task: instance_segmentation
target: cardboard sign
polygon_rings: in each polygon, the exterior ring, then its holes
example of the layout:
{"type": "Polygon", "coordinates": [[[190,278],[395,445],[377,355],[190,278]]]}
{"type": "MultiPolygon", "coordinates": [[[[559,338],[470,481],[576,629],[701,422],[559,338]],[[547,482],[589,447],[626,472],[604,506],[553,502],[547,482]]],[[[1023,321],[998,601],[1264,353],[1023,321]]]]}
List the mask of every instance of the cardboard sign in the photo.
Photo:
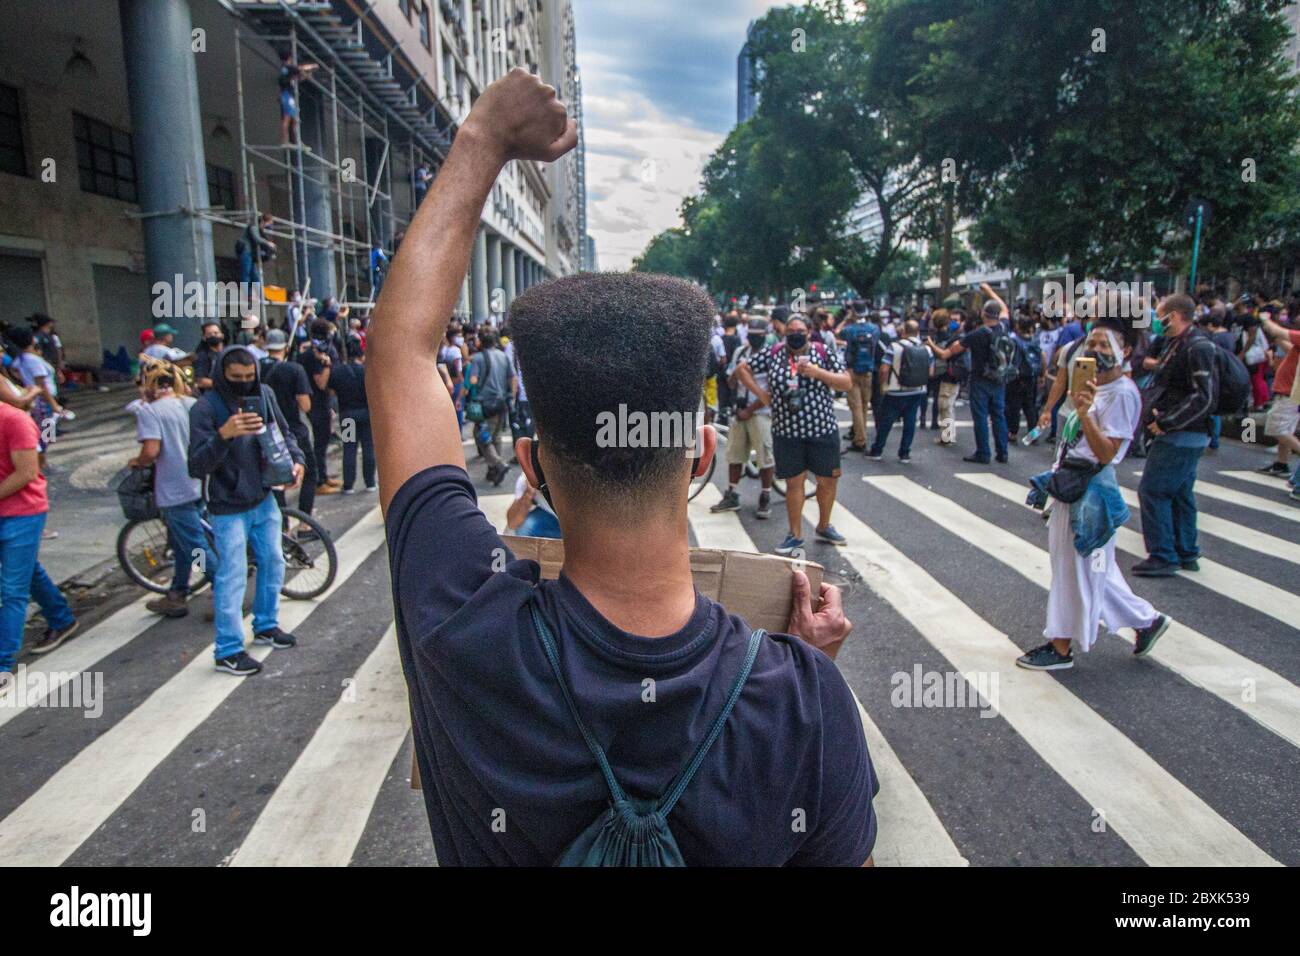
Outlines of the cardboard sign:
{"type": "MultiPolygon", "coordinates": [[[[784,633],[789,621],[792,603],[791,571],[801,569],[808,575],[815,607],[824,569],[814,562],[799,561],[772,555],[714,549],[693,548],[690,552],[692,575],[696,589],[702,594],[719,603],[730,613],[740,616],[751,627],[784,633]]],[[[542,579],[550,580],[558,578],[564,559],[563,541],[558,539],[533,538],[505,535],[501,538],[516,558],[536,561],[540,566],[542,579]]],[[[411,785],[414,790],[421,787],[414,752],[412,758],[411,785]]]]}

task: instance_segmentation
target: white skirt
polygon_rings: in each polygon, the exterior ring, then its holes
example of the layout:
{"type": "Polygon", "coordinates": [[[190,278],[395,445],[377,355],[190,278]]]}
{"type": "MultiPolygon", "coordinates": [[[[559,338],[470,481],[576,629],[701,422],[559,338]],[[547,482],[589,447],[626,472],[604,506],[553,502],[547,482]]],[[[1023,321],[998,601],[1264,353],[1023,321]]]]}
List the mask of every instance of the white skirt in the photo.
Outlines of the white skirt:
{"type": "Polygon", "coordinates": [[[1048,639],[1070,639],[1082,651],[1087,652],[1096,640],[1099,624],[1104,623],[1111,634],[1125,627],[1136,629],[1148,626],[1157,617],[1154,607],[1131,591],[1115,559],[1115,537],[1091,555],[1080,555],[1074,546],[1069,506],[1055,501],[1049,519],[1049,548],[1052,573],[1044,637],[1048,639]]]}

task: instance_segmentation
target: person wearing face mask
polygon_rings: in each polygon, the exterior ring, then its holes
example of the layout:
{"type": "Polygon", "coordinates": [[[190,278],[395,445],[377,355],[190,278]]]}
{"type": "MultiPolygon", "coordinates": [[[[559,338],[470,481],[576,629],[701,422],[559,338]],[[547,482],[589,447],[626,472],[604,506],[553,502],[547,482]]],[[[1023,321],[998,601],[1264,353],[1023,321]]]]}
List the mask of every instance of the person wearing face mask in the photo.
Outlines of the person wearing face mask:
{"type": "Polygon", "coordinates": [[[1084,341],[1082,354],[1096,361],[1097,375],[1073,394],[1074,408],[1066,420],[1052,472],[1032,480],[1040,506],[1048,494],[1058,498],[1049,518],[1049,550],[1052,573],[1044,632],[1047,642],[1018,658],[1017,665],[1030,670],[1060,670],[1074,667],[1073,645],[1088,653],[1103,621],[1111,634],[1128,627],[1135,631],[1134,657],[1147,656],[1168,627],[1170,620],[1130,590],[1115,556],[1115,533],[1128,517],[1114,469],[1125,457],[1142,414],[1142,396],[1122,367],[1138,337],[1129,320],[1099,317],[1084,341]],[[1064,475],[1075,475],[1087,488],[1076,496],[1064,475]]]}
{"type": "Polygon", "coordinates": [[[201,393],[213,388],[213,369],[216,358],[226,343],[224,333],[220,322],[212,321],[204,323],[201,329],[201,341],[194,351],[193,375],[195,388],[201,393]]]}
{"type": "MultiPolygon", "coordinates": [[[[767,349],[768,321],[756,315],[748,320],[746,340],[735,352],[726,370],[727,382],[733,396],[734,415],[727,438],[728,487],[721,500],[710,509],[714,512],[737,511],[741,508],[737,489],[745,467],[753,452],[757,454],[761,488],[756,516],[763,519],[770,517],[770,502],[775,463],[773,449],[771,408],[743,384],[737,372],[741,363],[750,363],[755,356],[767,349]]],[[[766,390],[769,385],[767,373],[756,372],[751,375],[760,389],[766,390]]]]}
{"type": "Polygon", "coordinates": [[[1154,379],[1143,424],[1152,438],[1139,488],[1144,543],[1149,556],[1133,567],[1134,575],[1165,578],[1181,571],[1199,571],[1196,500],[1193,492],[1199,460],[1210,442],[1210,421],[1219,400],[1216,349],[1209,337],[1194,324],[1195,302],[1185,294],[1173,294],[1162,301],[1158,307],[1167,343],[1154,370],[1154,379]]]}
{"type": "Polygon", "coordinates": [[[801,315],[792,315],[786,325],[785,342],[756,354],[737,365],[737,379],[765,405],[772,406],[775,476],[787,482],[786,499],[789,533],[775,552],[785,555],[803,551],[802,514],[805,497],[804,476],[810,470],[816,478],[819,519],[815,530],[818,541],[840,546],[848,542],[830,523],[840,472],[840,435],[833,402],[834,391],[847,391],[853,383],[836,350],[826,349],[821,342],[810,343],[809,325],[801,315]],[[767,375],[768,387],[760,386],[755,376],[767,375]]]}
{"type": "Polygon", "coordinates": [[[190,409],[189,475],[206,482],[208,506],[216,551],[220,556],[213,587],[216,628],[214,655],[218,672],[247,677],[261,670],[261,664],[244,651],[243,602],[248,577],[247,552],[251,545],[257,567],[253,620],[254,642],[277,648],[294,647],[296,638],[278,626],[279,594],[286,571],[281,544],[282,516],[267,473],[266,435],[273,444],[283,443],[293,463],[291,488],[297,488],[304,476],[305,457],[288,426],[272,390],[261,383],[257,360],[244,346],[230,346],[218,358],[213,389],[190,409]]]}

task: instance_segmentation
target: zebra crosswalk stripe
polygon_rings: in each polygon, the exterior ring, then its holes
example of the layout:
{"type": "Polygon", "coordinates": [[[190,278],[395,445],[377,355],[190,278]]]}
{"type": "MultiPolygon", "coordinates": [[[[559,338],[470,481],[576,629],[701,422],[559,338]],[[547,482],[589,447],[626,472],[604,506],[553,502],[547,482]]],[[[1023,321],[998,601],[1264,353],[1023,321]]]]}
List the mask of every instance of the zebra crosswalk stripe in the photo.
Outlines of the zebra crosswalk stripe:
{"type": "MultiPolygon", "coordinates": [[[[1198,511],[1197,522],[1198,531],[1265,555],[1300,564],[1300,544],[1295,543],[1216,516],[1203,511],[1198,511]]],[[[1141,508],[1138,492],[1122,487],[1121,492],[1126,503],[1133,509],[1141,508]]]]}
{"type": "MultiPolygon", "coordinates": [[[[880,866],[966,866],[967,862],[942,824],[929,801],[908,772],[892,747],[858,700],[858,707],[868,747],[881,787],[874,804],[877,817],[877,842],[873,852],[874,863],[880,866]]],[[[722,497],[716,486],[709,484],[689,506],[690,522],[701,547],[754,552],[758,550],[734,513],[714,515],[707,510],[722,497]]]]}
{"type": "MultiPolygon", "coordinates": [[[[1192,683],[1208,691],[1293,744],[1300,747],[1300,688],[1276,673],[1179,622],[1172,620],[1167,637],[1152,652],[1151,657],[1192,683]],[[1256,689],[1255,701],[1248,703],[1243,700],[1243,688],[1248,680],[1256,689]]],[[[961,537],[1042,588],[1049,587],[1051,579],[1049,552],[1027,542],[1015,534],[973,514],[952,501],[902,477],[867,478],[868,483],[943,526],[959,533],[961,537]]],[[[989,476],[981,474],[957,474],[958,479],[982,487],[989,476]]]]}
{"type": "Polygon", "coordinates": [[[1021,649],[933,577],[858,518],[847,507],[837,511],[836,524],[849,541],[844,556],[872,590],[902,616],[962,674],[999,674],[998,712],[1066,784],[1070,785],[1143,860],[1152,865],[1277,865],[1275,861],[1138,746],[1055,679],[1013,666],[1021,649]]]}
{"type": "MultiPolygon", "coordinates": [[[[1195,572],[1178,571],[1176,576],[1193,582],[1223,596],[1290,625],[1300,620],[1300,596],[1201,556],[1199,560],[1200,570],[1195,572]]],[[[990,475],[976,475],[965,479],[1009,501],[1024,504],[1028,485],[1020,485],[1002,477],[990,475]]],[[[1147,552],[1141,535],[1127,528],[1119,528],[1116,535],[1116,549],[1138,557],[1145,557],[1147,552]]]]}
{"type": "Polygon", "coordinates": [[[231,866],[347,866],[361,838],[386,775],[410,730],[410,712],[394,626],[390,626],[309,740],[231,860],[231,866]]]}
{"type": "MultiPolygon", "coordinates": [[[[197,657],[55,773],[30,797],[0,822],[0,857],[9,865],[60,865],[111,816],[167,755],[214,712],[242,681],[213,673],[211,660],[204,654],[197,657]]],[[[384,541],[384,525],[376,508],[336,542],[340,563],[334,584],[314,601],[290,601],[281,605],[280,627],[292,631],[348,580],[384,541]]],[[[256,658],[264,658],[271,649],[259,644],[248,651],[256,658]]]]}
{"type": "MultiPolygon", "coordinates": [[[[1208,481],[1198,479],[1195,485],[1195,492],[1198,497],[1203,496],[1268,514],[1273,517],[1300,523],[1300,509],[1287,504],[1281,497],[1276,501],[1245,493],[1208,481]]],[[[1287,487],[1277,479],[1271,479],[1249,472],[1227,471],[1219,474],[1224,476],[1266,485],[1280,493],[1287,487]]]]}

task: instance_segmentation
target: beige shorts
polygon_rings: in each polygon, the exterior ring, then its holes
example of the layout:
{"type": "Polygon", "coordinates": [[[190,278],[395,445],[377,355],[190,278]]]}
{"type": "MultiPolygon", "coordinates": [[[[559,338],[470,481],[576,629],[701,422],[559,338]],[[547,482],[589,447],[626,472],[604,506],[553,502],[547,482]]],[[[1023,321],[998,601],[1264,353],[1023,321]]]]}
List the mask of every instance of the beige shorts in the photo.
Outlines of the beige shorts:
{"type": "Polygon", "coordinates": [[[758,452],[758,468],[763,469],[774,467],[771,419],[769,415],[754,414],[746,421],[741,421],[733,417],[728,435],[726,451],[726,460],[729,465],[745,464],[749,461],[751,450],[758,452]]]}
{"type": "Polygon", "coordinates": [[[1264,432],[1267,437],[1279,437],[1293,435],[1300,424],[1300,406],[1290,401],[1287,396],[1277,396],[1267,414],[1264,432]]]}

